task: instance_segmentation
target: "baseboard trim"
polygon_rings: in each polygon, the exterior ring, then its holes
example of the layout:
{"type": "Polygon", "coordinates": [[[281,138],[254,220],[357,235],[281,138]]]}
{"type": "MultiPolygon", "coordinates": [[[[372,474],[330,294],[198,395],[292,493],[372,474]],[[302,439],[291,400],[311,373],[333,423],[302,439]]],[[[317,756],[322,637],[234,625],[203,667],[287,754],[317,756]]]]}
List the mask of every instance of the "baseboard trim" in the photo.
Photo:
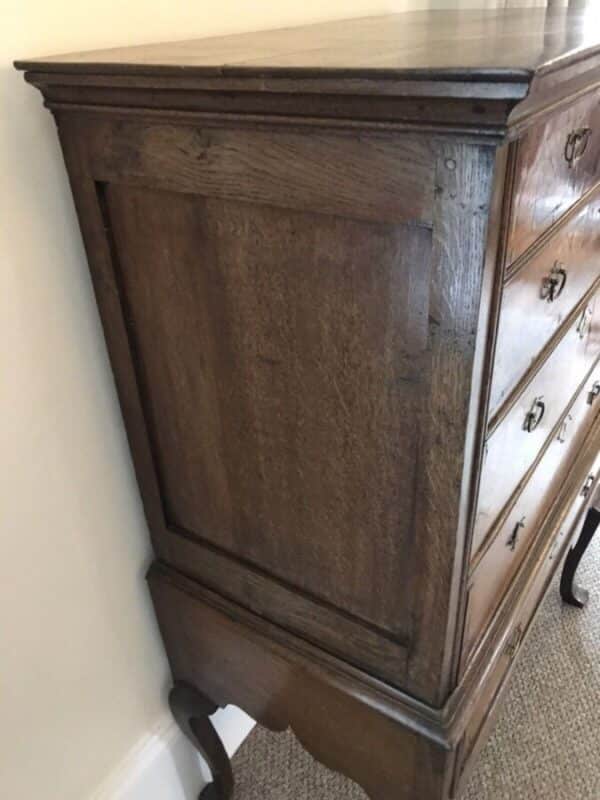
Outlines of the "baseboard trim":
{"type": "MultiPolygon", "coordinates": [[[[183,735],[169,713],[165,712],[149,732],[142,736],[125,757],[90,796],[88,800],[196,800],[201,789],[210,778],[206,764],[183,735]]],[[[213,721],[231,757],[253,728],[255,722],[239,709],[230,706],[214,714],[213,721]]]]}

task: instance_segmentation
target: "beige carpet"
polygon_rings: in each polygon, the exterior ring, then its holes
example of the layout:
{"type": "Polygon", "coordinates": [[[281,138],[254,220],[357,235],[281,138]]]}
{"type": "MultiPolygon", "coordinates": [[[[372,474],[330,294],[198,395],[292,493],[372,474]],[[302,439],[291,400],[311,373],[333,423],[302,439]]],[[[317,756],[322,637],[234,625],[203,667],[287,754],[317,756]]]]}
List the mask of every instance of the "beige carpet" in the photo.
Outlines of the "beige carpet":
{"type": "MultiPolygon", "coordinates": [[[[581,612],[561,605],[556,585],[550,592],[537,618],[535,626],[523,651],[495,731],[481,755],[475,772],[461,800],[600,800],[600,539],[599,535],[589,550],[578,576],[579,582],[593,591],[588,609],[581,612]]],[[[234,800],[365,800],[366,796],[356,785],[324,768],[306,754],[291,734],[272,734],[257,727],[233,759],[237,788],[234,800]]]]}

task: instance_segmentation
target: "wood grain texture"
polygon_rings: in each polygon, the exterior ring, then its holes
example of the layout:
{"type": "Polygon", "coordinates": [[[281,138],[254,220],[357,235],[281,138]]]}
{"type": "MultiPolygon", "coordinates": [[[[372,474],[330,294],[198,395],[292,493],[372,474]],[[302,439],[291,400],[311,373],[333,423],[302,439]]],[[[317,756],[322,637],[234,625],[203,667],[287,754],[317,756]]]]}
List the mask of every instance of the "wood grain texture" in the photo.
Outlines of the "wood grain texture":
{"type": "Polygon", "coordinates": [[[281,580],[394,635],[406,636],[408,622],[396,587],[402,585],[413,516],[417,417],[421,389],[419,368],[427,343],[426,303],[429,289],[430,231],[426,229],[363,225],[337,218],[295,214],[270,208],[110,185],[106,193],[145,404],[169,526],[187,530],[281,580]],[[367,573],[377,577],[381,592],[373,592],[367,573]]]}
{"type": "Polygon", "coordinates": [[[165,524],[162,504],[146,422],[143,412],[124,311],[114,268],[114,254],[111,241],[107,234],[103,210],[99,202],[98,188],[91,173],[85,130],[76,124],[64,124],[58,119],[58,132],[82,234],[97,303],[105,335],[105,339],[137,477],[141,489],[146,518],[149,525],[154,551],[159,556],[161,552],[161,535],[165,524]]]}
{"type": "Polygon", "coordinates": [[[363,787],[372,800],[411,800],[415,797],[446,798],[453,754],[450,750],[397,724],[393,718],[372,705],[372,699],[340,689],[330,673],[310,667],[290,651],[279,648],[251,627],[210,604],[210,596],[196,585],[161,567],[154,567],[149,576],[153,599],[175,679],[200,687],[219,705],[231,703],[245,708],[260,723],[278,732],[290,727],[299,740],[313,756],[330,768],[342,772],[363,787]],[[212,668],[213,663],[221,665],[218,671],[212,668]]]}
{"type": "Polygon", "coordinates": [[[600,197],[595,195],[583,203],[565,225],[554,232],[532,258],[511,273],[503,290],[490,397],[490,419],[502,414],[501,404],[508,401],[513,391],[518,390],[518,383],[542,354],[545,347],[599,276],[598,257],[600,250],[600,197]],[[542,288],[556,268],[564,270],[565,280],[564,286],[553,300],[542,288]],[[517,338],[520,346],[514,346],[517,338]]]}
{"type": "Polygon", "coordinates": [[[265,621],[248,614],[179,574],[156,563],[150,571],[149,580],[156,611],[176,679],[203,687],[217,705],[231,702],[248,710],[260,723],[276,731],[291,728],[306,748],[322,763],[354,779],[375,799],[427,797],[442,800],[457,798],[496,717],[512,671],[518,663],[518,655],[560,557],[577,532],[586,506],[580,495],[581,469],[592,453],[598,454],[598,425],[594,436],[586,441],[570,482],[563,489],[563,500],[554,507],[565,509],[547,523],[553,528],[533,557],[534,568],[529,571],[518,602],[505,610],[504,626],[493,650],[487,650],[486,663],[475,692],[461,695],[459,704],[427,729],[412,729],[401,723],[397,701],[390,699],[384,704],[376,689],[354,684],[337,671],[337,666],[308,657],[305,648],[288,640],[282,646],[279,632],[274,637],[265,621]],[[362,738],[347,734],[360,730],[379,743],[378,748],[362,747],[362,738]],[[314,717],[309,711],[316,706],[325,712],[314,717]],[[344,722],[340,729],[333,720],[344,722]]]}
{"type": "MultiPolygon", "coordinates": [[[[562,482],[543,510],[543,519],[530,546],[518,565],[517,570],[472,652],[464,647],[457,693],[459,702],[469,695],[469,685],[474,698],[481,689],[474,688],[473,683],[481,687],[481,671],[484,664],[489,666],[490,648],[496,648],[502,635],[517,617],[519,608],[528,592],[528,587],[537,582],[545,586],[557,570],[568,541],[576,535],[575,526],[579,520],[590,497],[581,492],[591,474],[596,482],[600,476],[600,417],[596,411],[584,441],[580,442],[576,457],[564,474],[562,482]],[[540,569],[544,574],[545,578],[539,579],[540,569]]],[[[543,593],[542,594],[537,593],[536,608],[543,593]]]]}
{"type": "Polygon", "coordinates": [[[493,370],[495,337],[502,294],[503,273],[501,268],[506,237],[505,221],[510,202],[514,161],[514,146],[506,144],[494,152],[494,175],[488,222],[475,350],[469,416],[464,450],[465,454],[464,474],[470,477],[462,483],[461,514],[466,518],[466,522],[460,521],[459,530],[464,524],[465,536],[459,538],[456,559],[458,596],[455,607],[456,624],[450,635],[451,642],[450,687],[456,687],[462,656],[462,641],[468,595],[468,563],[479,482],[487,432],[490,380],[493,370]]]}
{"type": "Polygon", "coordinates": [[[583,496],[581,490],[591,469],[597,485],[600,463],[600,421],[596,418],[593,429],[581,447],[576,463],[553,500],[535,544],[528,555],[528,562],[523,566],[487,632],[477,649],[476,657],[462,664],[470,664],[463,676],[463,684],[470,683],[469,672],[477,674],[477,662],[487,664],[486,677],[471,695],[471,699],[462,710],[469,720],[458,748],[452,794],[454,798],[459,796],[496,719],[512,672],[518,665],[519,652],[529,633],[542,600],[568,546],[577,536],[591,498],[583,496]],[[490,641],[495,641],[495,655],[490,655],[490,641]]]}
{"type": "Polygon", "coordinates": [[[502,516],[502,524],[495,527],[492,540],[478,559],[470,577],[468,622],[464,646],[466,652],[471,652],[491,615],[501,601],[506,589],[538,533],[545,514],[576,458],[598,412],[600,401],[589,402],[593,388],[600,379],[600,368],[597,364],[584,382],[578,394],[554,428],[544,454],[508,512],[502,516]]]}
{"type": "Polygon", "coordinates": [[[391,634],[295,587],[282,581],[259,568],[236,559],[232,555],[180,530],[169,528],[170,536],[161,538],[161,554],[176,569],[238,603],[243,607],[319,646],[322,650],[344,659],[349,663],[380,677],[391,685],[398,686],[407,670],[408,639],[399,633],[391,634]]]}
{"type": "MultiPolygon", "coordinates": [[[[466,522],[460,499],[464,441],[468,413],[493,167],[493,149],[424,140],[419,152],[436,152],[435,168],[434,245],[428,227],[363,224],[372,213],[362,196],[340,207],[336,185],[329,189],[330,210],[348,218],[293,213],[269,207],[206,199],[190,192],[220,194],[227,160],[198,157],[198,132],[169,131],[167,153],[174,141],[188,146],[175,149],[174,171],[163,164],[161,174],[186,176],[177,195],[148,191],[162,163],[147,153],[162,152],[153,142],[165,142],[163,131],[119,124],[113,133],[88,137],[93,177],[113,180],[105,190],[108,218],[125,305],[168,526],[190,532],[282,584],[372,627],[366,634],[352,624],[297,624],[305,606],[296,599],[268,612],[268,581],[225,568],[217,552],[204,559],[180,555],[190,547],[168,536],[169,558],[214,584],[217,574],[231,597],[262,613],[275,614],[283,623],[363,665],[423,696],[446,691],[451,632],[458,585],[450,559],[466,522]],[[431,678],[435,686],[423,688],[394,670],[406,671],[404,645],[435,627],[440,632],[431,678]],[[408,577],[442,563],[445,574],[438,577],[438,594],[417,613],[413,611],[408,577]],[[441,531],[432,498],[443,485],[458,504],[441,531]],[[415,541],[431,537],[440,558],[427,566],[432,550],[415,548],[415,541]],[[373,593],[365,575],[370,573],[391,587],[389,592],[373,593]],[[377,630],[396,641],[401,649],[380,638],[382,659],[374,658],[377,630]],[[245,436],[248,461],[233,456],[245,436]],[[405,605],[393,586],[407,585],[405,605]],[[217,332],[225,325],[233,331],[230,342],[217,332]],[[280,474],[282,459],[297,466],[280,474]],[[456,313],[462,313],[459,332],[452,329],[456,313]],[[285,413],[292,396],[296,412],[285,413]],[[195,413],[197,408],[211,408],[209,415],[195,413]],[[432,246],[437,267],[430,268],[432,246]],[[473,195],[457,196],[471,186],[473,195]],[[143,143],[139,150],[123,143],[143,143]],[[378,268],[358,269],[363,262],[378,268]]],[[[378,185],[384,213],[407,175],[403,171],[378,185]]],[[[380,153],[414,148],[412,136],[376,142],[380,153]]],[[[229,155],[243,134],[231,132],[218,135],[215,150],[229,155]]],[[[326,160],[334,141],[329,138],[322,153],[316,140],[310,153],[318,186],[318,165],[326,160]]],[[[280,201],[279,182],[260,187],[259,199],[280,201]]],[[[367,174],[371,167],[369,151],[353,165],[358,175],[367,174]]],[[[430,647],[431,636],[423,635],[411,658],[430,647]]],[[[355,146],[348,136],[338,138],[339,151],[355,146]]],[[[288,196],[309,203],[292,182],[288,196]]],[[[301,140],[294,137],[289,153],[301,153],[301,140]]],[[[400,218],[409,214],[406,196],[400,218]]],[[[313,192],[310,174],[303,181],[313,192]]],[[[412,213],[419,217],[419,196],[412,213]]]]}
{"type": "MultiPolygon", "coordinates": [[[[408,683],[411,691],[441,705],[449,692],[450,661],[460,580],[459,560],[466,535],[468,492],[462,494],[469,483],[471,461],[465,462],[464,445],[471,406],[470,402],[486,251],[489,209],[491,204],[495,152],[490,148],[448,143],[441,145],[436,163],[436,196],[433,231],[433,266],[429,307],[430,360],[427,366],[428,389],[423,396],[426,413],[420,428],[418,503],[413,523],[415,556],[412,591],[419,598],[414,608],[408,683]]],[[[492,291],[488,281],[486,292],[492,291]]]]}
{"type": "MultiPolygon", "coordinates": [[[[43,89],[46,103],[51,109],[76,110],[128,118],[139,117],[148,119],[151,115],[164,122],[183,122],[186,115],[192,115],[194,122],[201,118],[205,126],[220,127],[225,116],[243,125],[264,123],[266,117],[271,127],[294,124],[297,128],[318,127],[358,130],[398,130],[402,128],[426,129],[436,125],[443,125],[447,131],[475,131],[489,137],[499,136],[515,103],[515,97],[436,97],[435,103],[426,102],[422,96],[415,97],[408,94],[410,86],[403,86],[403,92],[376,94],[355,94],[350,86],[345,93],[336,85],[326,92],[318,81],[291,82],[285,79],[274,80],[270,92],[262,91],[264,81],[260,79],[254,87],[249,86],[247,80],[219,80],[216,87],[209,81],[199,79],[177,81],[175,88],[156,79],[63,75],[54,73],[50,75],[33,72],[27,74],[27,81],[43,89]]],[[[425,87],[412,82],[413,88],[422,95],[425,87]]]]}
{"type": "Polygon", "coordinates": [[[336,123],[341,126],[397,125],[423,129],[444,125],[445,130],[493,137],[516,136],[534,120],[600,81],[600,47],[589,23],[594,1],[583,0],[570,8],[518,9],[423,11],[340,21],[281,30],[17,61],[16,67],[28,70],[26,78],[42,90],[51,109],[98,111],[146,115],[151,110],[164,117],[188,111],[210,118],[215,114],[266,116],[274,125],[286,118],[300,124],[336,123]]]}
{"type": "Polygon", "coordinates": [[[368,71],[387,76],[406,71],[440,79],[463,74],[468,69],[470,79],[523,81],[530,71],[555,71],[598,51],[597,43],[589,37],[589,19],[584,12],[593,5],[584,2],[566,11],[561,8],[519,8],[480,10],[457,8],[447,10],[419,11],[343,20],[291,28],[179,42],[83,52],[17,62],[18,67],[79,72],[153,74],[188,73],[238,75],[245,72],[263,74],[278,70],[290,74],[299,69],[322,76],[339,71],[352,74],[368,71]]]}
{"type": "Polygon", "coordinates": [[[97,180],[248,202],[337,215],[379,222],[405,222],[430,224],[433,199],[432,151],[430,140],[414,136],[314,134],[308,144],[305,137],[292,132],[246,131],[154,124],[106,122],[87,125],[93,172],[97,180]]]}
{"type": "Polygon", "coordinates": [[[525,132],[518,142],[517,183],[512,207],[509,238],[506,257],[507,265],[511,263],[597,182],[600,171],[600,108],[598,92],[589,92],[564,110],[559,111],[525,132]],[[567,159],[568,139],[576,131],[586,129],[590,131],[589,140],[582,155],[571,162],[567,159]]]}
{"type": "Polygon", "coordinates": [[[493,719],[516,652],[587,502],[580,491],[591,474],[597,480],[600,422],[597,413],[597,326],[582,318],[600,279],[595,263],[597,196],[596,92],[600,81],[600,51],[581,10],[424,13],[335,23],[292,31],[21,63],[55,113],[158,565],[150,573],[152,592],[175,676],[206,692],[216,704],[236,702],[272,728],[291,727],[322,762],[353,777],[377,800],[446,800],[457,792],[493,719]],[[541,312],[535,292],[550,252],[569,261],[565,287],[541,312]],[[569,134],[589,128],[587,150],[567,164],[569,134]],[[523,432],[524,417],[535,400],[545,403],[540,427],[523,432]],[[508,556],[503,540],[522,516],[527,520],[508,556]]]}
{"type": "Polygon", "coordinates": [[[477,553],[497,518],[512,500],[515,492],[529,476],[529,471],[536,461],[543,446],[600,352],[600,307],[597,293],[579,306],[568,331],[525,387],[501,422],[494,428],[488,438],[480,483],[472,546],[473,556],[477,553]],[[525,422],[534,407],[540,404],[542,415],[538,424],[531,430],[526,429],[525,422]]]}

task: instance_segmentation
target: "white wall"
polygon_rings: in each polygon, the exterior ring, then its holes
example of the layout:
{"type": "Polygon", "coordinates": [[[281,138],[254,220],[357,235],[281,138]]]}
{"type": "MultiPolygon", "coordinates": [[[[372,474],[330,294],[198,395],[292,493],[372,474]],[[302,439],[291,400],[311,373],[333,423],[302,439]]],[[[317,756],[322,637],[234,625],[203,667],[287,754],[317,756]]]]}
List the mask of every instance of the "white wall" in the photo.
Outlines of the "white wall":
{"type": "MultiPolygon", "coordinates": [[[[0,500],[0,795],[11,800],[78,800],[117,797],[120,782],[132,765],[146,764],[150,754],[171,748],[171,771],[162,772],[165,783],[150,781],[161,800],[190,796],[191,789],[176,787],[178,773],[190,775],[190,755],[170,729],[163,702],[168,673],[143,578],[150,556],[146,528],[129,457],[74,212],[51,115],[42,108],[40,96],[10,67],[13,59],[67,51],[196,36],[375,13],[404,5],[383,0],[224,0],[202,3],[160,0],[3,0],[0,12],[0,450],[3,458],[0,500]]],[[[244,731],[242,716],[230,713],[221,716],[221,724],[240,736],[244,731]]]]}

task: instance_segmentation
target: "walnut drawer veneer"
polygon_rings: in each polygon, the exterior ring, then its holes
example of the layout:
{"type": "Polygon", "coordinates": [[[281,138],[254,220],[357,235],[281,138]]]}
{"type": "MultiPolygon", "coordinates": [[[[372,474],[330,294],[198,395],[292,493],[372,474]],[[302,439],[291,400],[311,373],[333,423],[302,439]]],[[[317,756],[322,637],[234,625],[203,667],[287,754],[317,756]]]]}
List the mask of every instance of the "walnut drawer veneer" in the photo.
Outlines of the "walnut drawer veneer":
{"type": "Polygon", "coordinates": [[[225,799],[232,793],[232,769],[207,716],[218,706],[234,702],[273,730],[290,727],[315,757],[359,782],[374,800],[443,800],[457,795],[489,729],[534,614],[571,541],[584,530],[561,581],[565,600],[579,602],[572,576],[598,518],[590,508],[600,461],[600,45],[590,40],[585,9],[420,12],[229,37],[18,62],[55,114],[157,560],[147,576],[175,680],[171,707],[186,733],[206,753],[215,778],[202,796],[225,799]]]}

